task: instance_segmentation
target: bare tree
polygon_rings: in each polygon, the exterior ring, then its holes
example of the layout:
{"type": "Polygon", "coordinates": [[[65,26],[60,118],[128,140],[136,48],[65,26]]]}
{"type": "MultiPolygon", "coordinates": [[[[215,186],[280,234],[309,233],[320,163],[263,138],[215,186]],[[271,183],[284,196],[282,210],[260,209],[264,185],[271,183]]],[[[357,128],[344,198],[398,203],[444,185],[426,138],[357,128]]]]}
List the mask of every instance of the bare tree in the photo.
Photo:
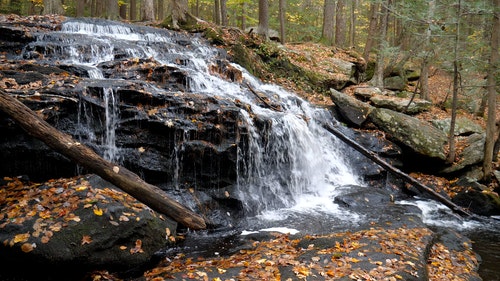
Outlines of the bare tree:
{"type": "Polygon", "coordinates": [[[345,0],[339,0],[337,1],[336,14],[335,35],[335,45],[341,47],[345,47],[346,43],[346,20],[344,15],[345,11],[344,6],[345,8],[345,0]]]}
{"type": "Polygon", "coordinates": [[[499,56],[500,34],[499,35],[500,27],[500,13],[498,9],[500,6],[500,0],[493,0],[493,5],[496,9],[493,14],[493,25],[491,37],[491,45],[489,65],[489,71],[487,79],[488,97],[488,111],[487,118],[486,135],[483,164],[484,180],[489,182],[491,179],[491,175],[493,170],[492,163],[494,147],[495,130],[496,102],[496,78],[499,73],[499,64],[500,60],[499,56]]]}
{"type": "Polygon", "coordinates": [[[64,12],[63,6],[61,0],[44,0],[43,2],[44,4],[44,8],[42,13],[46,15],[49,14],[58,14],[63,15],[65,11],[64,12]]]}
{"type": "Polygon", "coordinates": [[[118,1],[116,0],[106,0],[106,4],[104,17],[108,19],[116,20],[120,18],[119,13],[118,1]]]}
{"type": "Polygon", "coordinates": [[[378,14],[379,6],[381,6],[377,3],[371,3],[370,5],[369,18],[370,19],[366,42],[363,54],[363,58],[368,63],[371,50],[373,48],[374,42],[374,38],[376,34],[378,18],[378,14]]]}
{"type": "Polygon", "coordinates": [[[171,14],[172,22],[172,27],[178,29],[179,27],[179,23],[182,22],[186,21],[189,14],[188,9],[188,1],[186,0],[170,0],[169,5],[169,10],[171,14]]]}
{"type": "Polygon", "coordinates": [[[326,44],[330,45],[333,43],[334,35],[334,28],[335,8],[335,4],[334,0],[325,0],[324,4],[323,19],[322,35],[320,40],[326,44]]]}
{"type": "Polygon", "coordinates": [[[130,0],[129,15],[129,19],[133,21],[137,20],[137,4],[136,0],[130,0]]]}
{"type": "Polygon", "coordinates": [[[259,21],[257,33],[266,40],[270,39],[269,38],[269,4],[268,0],[259,0],[259,15],[258,13],[259,21]]]}
{"type": "Polygon", "coordinates": [[[385,57],[384,50],[386,45],[387,35],[387,31],[389,12],[389,8],[392,0],[384,0],[382,4],[381,11],[381,21],[379,31],[379,46],[377,54],[377,59],[375,71],[370,83],[374,86],[383,89],[384,85],[385,57]]]}
{"type": "Polygon", "coordinates": [[[223,26],[227,26],[228,24],[227,6],[227,0],[220,0],[220,11],[221,23],[223,26]]]}
{"type": "Polygon", "coordinates": [[[458,0],[456,15],[455,31],[454,54],[454,58],[453,65],[454,69],[453,86],[451,117],[450,124],[450,128],[448,138],[449,150],[447,160],[448,163],[453,163],[455,159],[456,149],[454,134],[455,134],[455,126],[456,120],[458,99],[459,81],[458,56],[459,41],[460,39],[460,26],[461,4],[461,0],[458,0]]]}
{"type": "Polygon", "coordinates": [[[154,21],[155,19],[155,13],[154,4],[154,0],[142,0],[141,5],[141,20],[144,21],[154,21]]]}
{"type": "Polygon", "coordinates": [[[431,0],[428,2],[427,21],[427,28],[425,34],[425,51],[422,63],[420,79],[419,83],[420,85],[420,94],[423,99],[430,100],[429,93],[429,85],[428,79],[429,75],[430,61],[432,56],[432,52],[430,39],[432,34],[431,29],[433,23],[432,22],[434,16],[435,4],[435,0],[431,0]]]}
{"type": "Polygon", "coordinates": [[[279,12],[280,32],[280,40],[282,44],[285,44],[286,42],[286,0],[279,0],[279,12]]]}
{"type": "Polygon", "coordinates": [[[356,13],[358,4],[358,0],[351,0],[351,11],[350,16],[349,35],[349,43],[351,47],[355,47],[356,45],[355,39],[356,31],[357,18],[356,13]]]}
{"type": "Polygon", "coordinates": [[[221,11],[220,7],[221,3],[221,0],[214,0],[213,15],[213,20],[215,24],[220,25],[221,23],[221,11]]]}

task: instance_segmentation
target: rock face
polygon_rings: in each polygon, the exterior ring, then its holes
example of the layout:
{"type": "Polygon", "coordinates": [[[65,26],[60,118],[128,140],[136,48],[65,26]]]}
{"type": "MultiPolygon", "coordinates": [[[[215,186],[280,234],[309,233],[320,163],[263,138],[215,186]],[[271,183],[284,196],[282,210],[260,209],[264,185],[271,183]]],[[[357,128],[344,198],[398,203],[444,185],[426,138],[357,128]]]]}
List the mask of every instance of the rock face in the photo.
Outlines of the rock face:
{"type": "Polygon", "coordinates": [[[427,123],[422,122],[416,118],[390,110],[382,108],[377,108],[371,112],[370,117],[371,121],[387,133],[389,133],[391,138],[397,142],[412,148],[414,151],[432,158],[437,158],[443,160],[447,159],[444,149],[447,139],[445,134],[431,125],[427,123]]]}

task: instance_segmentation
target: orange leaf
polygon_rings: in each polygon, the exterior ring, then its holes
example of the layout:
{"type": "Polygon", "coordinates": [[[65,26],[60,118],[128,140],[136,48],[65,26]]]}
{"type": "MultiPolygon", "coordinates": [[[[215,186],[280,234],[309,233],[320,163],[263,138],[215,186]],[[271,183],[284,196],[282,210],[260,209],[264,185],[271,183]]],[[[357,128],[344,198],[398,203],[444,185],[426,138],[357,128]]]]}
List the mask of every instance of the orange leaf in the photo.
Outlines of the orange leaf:
{"type": "Polygon", "coordinates": [[[35,247],[36,249],[36,244],[25,243],[21,246],[21,250],[25,253],[31,252],[35,247]]]}
{"type": "Polygon", "coordinates": [[[19,234],[15,235],[13,242],[16,243],[22,242],[26,242],[29,238],[30,237],[30,233],[28,231],[27,233],[19,234]]]}
{"type": "Polygon", "coordinates": [[[90,244],[92,241],[91,237],[88,235],[84,235],[82,238],[81,245],[90,244]]]}

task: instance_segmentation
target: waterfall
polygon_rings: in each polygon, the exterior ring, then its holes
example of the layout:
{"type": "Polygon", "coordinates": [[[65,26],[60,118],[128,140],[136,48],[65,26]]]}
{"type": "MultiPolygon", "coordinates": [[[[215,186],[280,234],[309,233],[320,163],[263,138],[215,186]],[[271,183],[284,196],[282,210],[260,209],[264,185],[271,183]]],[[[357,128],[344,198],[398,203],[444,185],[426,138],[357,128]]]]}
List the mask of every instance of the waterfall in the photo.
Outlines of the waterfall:
{"type": "MultiPolygon", "coordinates": [[[[228,64],[242,73],[243,82],[232,82],[210,73],[210,66],[216,65],[222,56],[219,50],[205,43],[203,39],[195,36],[189,38],[189,44],[185,44],[174,32],[150,27],[142,27],[95,19],[72,19],[63,23],[60,31],[40,36],[37,41],[30,45],[31,50],[42,50],[44,58],[54,63],[78,64],[87,67],[90,79],[106,79],[98,65],[118,58],[153,59],[166,66],[174,66],[188,75],[185,85],[187,91],[249,104],[252,112],[241,109],[240,115],[248,130],[248,142],[245,147],[238,147],[238,177],[236,185],[237,196],[246,204],[247,209],[259,213],[264,211],[303,205],[318,206],[326,202],[331,202],[337,188],[344,185],[359,184],[360,180],[349,164],[342,151],[343,144],[324,129],[321,124],[335,121],[326,109],[313,107],[306,101],[278,86],[264,83],[255,78],[239,65],[228,64]],[[257,103],[251,89],[263,93],[278,103],[282,110],[276,111],[257,103]]],[[[119,123],[119,97],[111,89],[103,88],[102,102],[105,110],[104,135],[102,141],[105,159],[117,162],[121,156],[116,144],[116,130],[119,123]]],[[[180,143],[170,153],[175,171],[173,181],[178,186],[180,167],[179,151],[183,149],[180,143]]]]}

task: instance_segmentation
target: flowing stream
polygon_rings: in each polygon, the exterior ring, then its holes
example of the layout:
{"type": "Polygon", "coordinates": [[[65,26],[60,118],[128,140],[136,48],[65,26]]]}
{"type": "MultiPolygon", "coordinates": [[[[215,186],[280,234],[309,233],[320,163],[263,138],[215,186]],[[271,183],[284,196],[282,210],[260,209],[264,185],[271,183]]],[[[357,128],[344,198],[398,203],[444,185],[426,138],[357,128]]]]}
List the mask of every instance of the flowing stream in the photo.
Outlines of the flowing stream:
{"type": "MultiPolygon", "coordinates": [[[[249,222],[250,230],[269,227],[288,227],[288,231],[302,231],[323,225],[324,229],[317,231],[332,231],[324,225],[337,225],[346,228],[363,220],[363,215],[344,211],[332,199],[347,186],[364,184],[351,166],[347,155],[343,151],[347,147],[322,128],[323,123],[336,122],[327,110],[311,106],[307,102],[275,85],[262,83],[238,65],[232,65],[243,73],[243,82],[279,102],[283,110],[276,111],[257,104],[253,95],[244,84],[228,81],[210,73],[210,66],[217,63],[221,56],[220,50],[205,43],[201,37],[180,37],[171,31],[130,25],[94,19],[73,19],[64,23],[60,31],[40,35],[38,41],[31,44],[30,49],[43,49],[44,59],[51,63],[80,65],[86,68],[91,79],[107,81],[98,65],[118,58],[143,59],[151,58],[167,66],[175,66],[188,74],[185,84],[186,91],[238,101],[252,105],[252,114],[241,109],[241,115],[247,124],[250,138],[247,149],[238,151],[239,167],[237,185],[237,191],[247,210],[252,211],[255,216],[249,222]],[[257,129],[251,114],[264,117],[270,121],[264,135],[257,129]]],[[[103,149],[105,159],[119,163],[126,155],[116,144],[115,130],[119,123],[120,113],[118,109],[119,98],[112,88],[103,88],[103,101],[105,111],[104,132],[100,134],[88,128],[92,122],[88,108],[80,106],[79,118],[82,125],[79,129],[103,149]]],[[[414,200],[402,203],[416,205],[424,211],[424,217],[429,224],[441,227],[450,227],[473,233],[476,228],[489,233],[498,233],[498,226],[483,226],[457,219],[437,203],[424,200],[414,200]]],[[[177,158],[173,182],[178,182],[179,162],[177,158]]],[[[179,147],[170,153],[173,158],[177,157],[179,147]]]]}

